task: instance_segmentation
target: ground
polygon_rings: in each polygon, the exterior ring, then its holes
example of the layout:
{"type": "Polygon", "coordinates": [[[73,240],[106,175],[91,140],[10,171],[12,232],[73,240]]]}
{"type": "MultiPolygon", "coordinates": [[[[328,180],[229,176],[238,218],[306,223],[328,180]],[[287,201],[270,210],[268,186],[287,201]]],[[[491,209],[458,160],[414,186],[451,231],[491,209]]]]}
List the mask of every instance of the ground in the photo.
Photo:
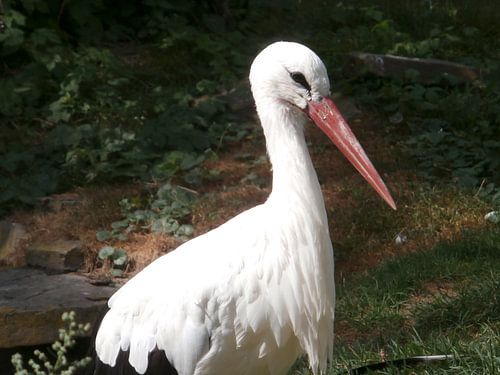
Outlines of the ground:
{"type": "MultiPolygon", "coordinates": [[[[398,205],[397,211],[393,211],[382,201],[321,131],[311,124],[306,128],[306,137],[322,188],[330,224],[330,230],[337,258],[337,277],[343,278],[351,272],[365,270],[390,257],[431,247],[442,240],[456,238],[464,229],[479,228],[485,225],[483,217],[487,210],[486,203],[472,195],[448,185],[431,184],[418,178],[410,160],[402,153],[400,145],[384,136],[381,120],[373,113],[359,112],[350,120],[351,126],[387,184],[398,205]],[[395,240],[398,234],[407,240],[399,245],[395,240]]],[[[196,236],[216,227],[240,212],[265,201],[271,190],[271,167],[266,157],[265,144],[262,133],[255,118],[255,129],[243,140],[229,144],[217,153],[216,157],[204,163],[203,169],[218,172],[216,178],[206,179],[201,186],[194,188],[198,198],[195,202],[191,219],[196,236]]],[[[24,210],[14,212],[9,219],[23,224],[29,229],[31,240],[48,241],[63,238],[83,240],[87,251],[86,265],[82,272],[98,272],[100,264],[96,259],[97,252],[103,244],[96,239],[96,232],[109,228],[111,223],[122,218],[118,203],[122,198],[144,195],[144,186],[136,181],[112,185],[95,185],[76,189],[63,195],[76,197],[77,204],[52,209],[24,210]]],[[[176,248],[182,240],[172,236],[147,233],[136,233],[125,242],[112,243],[124,248],[133,260],[128,276],[138,271],[157,257],[176,248]]]]}
{"type": "MultiPolygon", "coordinates": [[[[383,306],[384,314],[371,318],[369,307],[357,316],[350,303],[359,309],[366,303],[374,309],[378,302],[362,301],[361,296],[349,303],[350,288],[359,289],[356,282],[349,287],[349,280],[356,280],[377,271],[379,267],[405,257],[432,251],[435,246],[447,241],[459,241],[467,233],[481,231],[489,225],[483,218],[488,209],[487,204],[476,196],[447,184],[430,183],[418,178],[411,160],[404,154],[395,134],[387,136],[381,119],[376,114],[361,109],[349,121],[355,133],[386,182],[398,206],[397,212],[390,209],[376,194],[321,132],[311,124],[306,130],[309,147],[323,190],[335,252],[337,289],[339,294],[336,334],[339,358],[345,358],[344,348],[355,347],[363,342],[381,342],[385,330],[397,336],[402,329],[411,332],[419,323],[418,313],[425,306],[431,306],[444,298],[455,300],[461,292],[455,282],[427,276],[423,285],[405,291],[406,297],[395,305],[383,306]],[[391,332],[395,320],[397,329],[391,332]]],[[[265,201],[271,190],[271,169],[265,153],[264,139],[255,117],[253,130],[241,141],[227,144],[210,160],[204,162],[203,169],[218,172],[198,187],[186,187],[195,191],[197,196],[189,221],[195,226],[194,237],[214,228],[240,212],[265,201]]],[[[139,197],[147,194],[143,185],[137,181],[119,184],[82,187],[65,194],[75,200],[78,204],[32,211],[15,211],[9,219],[24,224],[29,230],[32,239],[48,241],[60,238],[79,239],[85,243],[86,261],[80,272],[94,278],[110,280],[109,267],[97,258],[97,252],[104,244],[96,239],[96,233],[122,217],[118,203],[122,198],[139,197]]],[[[131,259],[123,278],[114,278],[116,284],[121,284],[159,256],[175,249],[183,240],[172,236],[144,232],[131,234],[127,241],[112,240],[112,245],[124,248],[131,259]]],[[[370,358],[385,359],[383,342],[370,358]]],[[[346,358],[339,368],[366,361],[364,357],[356,362],[346,358]]]]}

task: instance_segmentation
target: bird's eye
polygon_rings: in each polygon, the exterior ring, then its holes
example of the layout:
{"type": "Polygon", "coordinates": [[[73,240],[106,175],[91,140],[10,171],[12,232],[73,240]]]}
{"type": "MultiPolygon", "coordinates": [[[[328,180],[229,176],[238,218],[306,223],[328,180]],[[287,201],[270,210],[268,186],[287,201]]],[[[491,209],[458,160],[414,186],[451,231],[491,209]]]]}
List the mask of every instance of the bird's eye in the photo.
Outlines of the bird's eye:
{"type": "Polygon", "coordinates": [[[309,91],[311,91],[311,87],[302,73],[298,72],[293,72],[289,74],[293,80],[303,86],[303,87],[309,91]]]}

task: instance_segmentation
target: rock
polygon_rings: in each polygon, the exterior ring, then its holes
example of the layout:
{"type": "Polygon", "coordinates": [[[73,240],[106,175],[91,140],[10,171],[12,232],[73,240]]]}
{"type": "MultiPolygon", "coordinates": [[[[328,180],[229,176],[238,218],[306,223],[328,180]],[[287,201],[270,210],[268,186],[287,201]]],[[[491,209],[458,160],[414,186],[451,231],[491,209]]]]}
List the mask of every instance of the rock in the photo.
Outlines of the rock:
{"type": "Polygon", "coordinates": [[[29,266],[41,267],[51,271],[57,272],[76,271],[82,266],[84,259],[84,255],[82,249],[82,242],[75,240],[58,240],[48,243],[40,243],[31,245],[26,252],[26,261],[29,266]]]}
{"type": "Polygon", "coordinates": [[[61,326],[61,314],[66,311],[75,311],[77,322],[94,324],[98,314],[105,306],[108,299],[116,289],[111,287],[99,287],[90,284],[85,277],[74,274],[47,275],[40,270],[25,268],[18,268],[0,271],[0,348],[11,348],[19,346],[28,346],[52,343],[58,337],[58,330],[61,326]]]}
{"type": "Polygon", "coordinates": [[[23,262],[23,255],[22,248],[23,242],[28,240],[29,236],[24,227],[20,224],[4,221],[0,221],[0,265],[7,266],[20,266],[23,262]]]}
{"type": "Polygon", "coordinates": [[[482,72],[478,69],[465,65],[443,60],[433,59],[412,58],[390,55],[386,55],[356,52],[348,54],[349,62],[349,70],[360,71],[363,67],[369,72],[378,76],[388,77],[405,78],[408,70],[415,70],[420,74],[420,78],[423,82],[427,82],[444,75],[454,76],[458,83],[470,82],[478,79],[482,72]]]}

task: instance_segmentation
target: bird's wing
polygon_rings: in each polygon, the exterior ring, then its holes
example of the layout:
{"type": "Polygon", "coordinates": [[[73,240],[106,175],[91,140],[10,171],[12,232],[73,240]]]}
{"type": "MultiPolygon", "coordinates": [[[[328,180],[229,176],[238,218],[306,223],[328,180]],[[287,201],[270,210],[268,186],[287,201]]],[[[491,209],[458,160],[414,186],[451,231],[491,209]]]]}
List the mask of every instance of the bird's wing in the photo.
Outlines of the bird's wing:
{"type": "Polygon", "coordinates": [[[249,257],[257,261],[258,253],[252,253],[252,249],[261,248],[255,241],[261,241],[265,236],[259,235],[260,228],[265,228],[264,220],[266,215],[262,214],[263,206],[258,206],[237,216],[216,229],[187,242],[174,251],[156,260],[139,273],[113,295],[108,304],[110,309],[101,323],[96,339],[96,351],[101,361],[113,367],[120,350],[129,351],[129,363],[140,373],[144,373],[148,365],[148,354],[156,347],[165,351],[169,360],[180,374],[192,374],[199,359],[208,352],[213,329],[220,327],[220,306],[246,293],[252,294],[252,290],[241,291],[248,285],[231,286],[245,265],[245,259],[249,257]]]}
{"type": "Polygon", "coordinates": [[[181,375],[213,371],[241,368],[244,375],[257,359],[264,370],[257,373],[281,373],[291,365],[299,352],[306,351],[315,369],[318,363],[326,363],[325,354],[330,347],[333,313],[333,280],[323,276],[331,273],[333,263],[328,237],[304,229],[311,227],[303,220],[309,220],[302,215],[292,215],[295,219],[262,205],[242,213],[216,229],[185,243],[176,250],[156,260],[122,287],[109,301],[110,310],[104,318],[96,338],[96,350],[101,361],[113,367],[120,350],[129,351],[129,363],[140,373],[144,373],[148,365],[148,355],[155,347],[164,351],[169,361],[181,375]],[[311,247],[324,248],[325,259],[319,259],[311,247]]]}
{"type": "Polygon", "coordinates": [[[333,254],[325,220],[316,210],[306,210],[296,204],[284,207],[266,205],[269,209],[257,215],[259,221],[250,231],[254,236],[247,239],[243,233],[240,241],[250,245],[245,254],[239,254],[242,265],[237,274],[233,274],[231,282],[216,289],[219,302],[217,311],[212,310],[209,302],[206,309],[214,320],[218,318],[218,325],[228,334],[212,335],[212,349],[198,362],[196,374],[212,373],[225,374],[227,368],[234,369],[232,373],[249,374],[284,374],[302,351],[307,353],[314,375],[325,370],[328,356],[332,351],[333,339],[334,288],[333,273],[333,254]]]}

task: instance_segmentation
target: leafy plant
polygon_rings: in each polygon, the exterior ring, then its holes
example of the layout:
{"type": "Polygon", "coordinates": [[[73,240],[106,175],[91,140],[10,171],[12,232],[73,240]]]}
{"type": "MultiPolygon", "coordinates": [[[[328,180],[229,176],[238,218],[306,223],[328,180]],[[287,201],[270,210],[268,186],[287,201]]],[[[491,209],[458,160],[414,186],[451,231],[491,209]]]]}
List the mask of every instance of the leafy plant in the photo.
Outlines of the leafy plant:
{"type": "Polygon", "coordinates": [[[92,358],[88,357],[73,361],[70,361],[67,357],[69,351],[75,344],[76,337],[84,336],[90,329],[90,324],[75,323],[75,311],[63,313],[61,318],[67,327],[59,329],[59,339],[54,342],[51,347],[53,352],[46,353],[38,349],[34,351],[35,359],[28,359],[28,368],[26,368],[21,354],[17,353],[12,356],[11,361],[15,370],[15,375],[73,375],[78,369],[85,368],[90,362],[92,358]]]}
{"type": "MultiPolygon", "coordinates": [[[[0,69],[0,202],[3,212],[16,205],[33,205],[39,197],[87,182],[131,178],[166,180],[177,173],[185,174],[192,183],[200,182],[194,171],[209,149],[219,148],[221,140],[236,139],[241,129],[231,124],[236,120],[229,116],[219,94],[242,77],[250,62],[249,55],[279,30],[280,37],[301,40],[312,46],[334,70],[336,88],[356,97],[364,105],[383,110],[389,128],[407,139],[408,151],[415,156],[423,177],[442,179],[468,187],[482,186],[481,193],[493,197],[498,191],[498,117],[500,102],[498,71],[499,31],[495,23],[480,22],[465,2],[439,2],[432,7],[425,3],[359,1],[356,5],[341,3],[309,7],[300,3],[245,4],[230,1],[230,12],[222,12],[210,2],[185,1],[181,3],[150,0],[140,3],[124,1],[119,10],[110,8],[103,0],[94,0],[88,3],[20,0],[4,3],[0,41],[3,65],[0,69]],[[361,75],[354,77],[342,69],[343,53],[356,50],[419,57],[443,58],[475,66],[489,73],[476,82],[460,85],[451,76],[424,83],[413,70],[402,80],[361,75]]],[[[486,4],[479,13],[485,18],[495,5],[486,4]]]]}
{"type": "Polygon", "coordinates": [[[154,232],[174,234],[181,237],[190,237],[193,233],[193,225],[181,222],[191,213],[191,206],[194,197],[194,193],[179,186],[175,187],[168,183],[159,189],[154,200],[150,203],[150,208],[153,213],[151,223],[151,230],[154,232]]]}
{"type": "MultiPolygon", "coordinates": [[[[418,172],[425,178],[449,182],[469,189],[481,187],[482,193],[495,201],[499,183],[497,171],[500,167],[498,155],[500,150],[500,129],[498,125],[500,110],[500,87],[498,83],[499,66],[496,62],[495,48],[478,53],[477,38],[486,38],[481,28],[464,25],[459,27],[450,15],[446,16],[440,8],[433,11],[422,9],[429,19],[439,19],[439,25],[422,19],[429,27],[419,27],[409,30],[406,18],[388,19],[380,7],[363,8],[360,12],[354,14],[354,7],[342,6],[339,12],[334,15],[334,22],[339,25],[337,41],[341,50],[346,49],[345,40],[350,40],[347,51],[355,48],[363,51],[421,57],[443,58],[465,63],[489,72],[473,82],[460,83],[456,78],[450,75],[423,80],[417,71],[409,69],[404,78],[376,77],[364,74],[355,77],[349,76],[339,83],[344,91],[354,96],[363,104],[381,111],[386,120],[388,133],[396,134],[394,139],[404,144],[408,153],[415,157],[419,167],[418,172]],[[362,21],[352,28],[349,22],[362,17],[362,21]],[[406,140],[401,142],[403,136],[406,140]]],[[[395,3],[387,9],[399,9],[395,3]]],[[[498,41],[488,39],[493,45],[498,41]]]]}
{"type": "Polygon", "coordinates": [[[120,230],[122,234],[140,230],[150,230],[157,233],[173,234],[180,237],[188,237],[192,235],[193,231],[192,225],[184,222],[191,212],[191,207],[195,193],[185,188],[178,186],[174,186],[168,182],[161,186],[145,208],[139,208],[137,203],[132,202],[130,199],[124,199],[120,203],[124,217],[122,220],[112,223],[114,231],[110,232],[98,232],[103,236],[109,237],[114,236],[119,239],[117,232],[120,230]]]}
{"type": "MultiPolygon", "coordinates": [[[[191,237],[194,231],[193,225],[188,221],[191,213],[191,208],[195,195],[193,191],[167,182],[160,187],[155,194],[151,196],[147,204],[143,206],[139,199],[125,198],[120,202],[123,218],[111,224],[111,230],[103,230],[96,233],[96,239],[102,242],[113,243],[113,241],[125,241],[130,233],[137,232],[149,232],[169,234],[184,239],[191,237]]],[[[99,250],[98,257],[109,264],[112,276],[121,276],[128,261],[128,257],[126,251],[118,247],[107,245],[99,250]]]]}
{"type": "Polygon", "coordinates": [[[120,248],[116,248],[111,246],[104,246],[99,250],[98,255],[99,259],[106,261],[110,264],[110,271],[112,276],[117,277],[122,276],[124,269],[128,262],[128,256],[125,250],[120,248]]]}
{"type": "Polygon", "coordinates": [[[231,119],[225,115],[225,103],[213,98],[224,88],[219,79],[223,72],[225,84],[235,80],[242,58],[232,47],[242,41],[240,31],[225,29],[225,20],[205,4],[201,6],[195,1],[173,4],[150,0],[141,6],[132,2],[122,4],[117,12],[100,0],[94,0],[82,8],[80,2],[55,2],[48,0],[37,2],[24,0],[4,3],[4,13],[1,17],[0,54],[3,64],[0,70],[0,113],[2,117],[0,135],[0,212],[4,212],[14,205],[35,203],[39,197],[66,189],[72,185],[102,179],[110,180],[128,177],[167,179],[178,171],[186,171],[199,163],[206,150],[219,144],[222,134],[226,133],[231,119]],[[102,44],[134,36],[149,44],[147,53],[173,57],[168,62],[157,58],[149,70],[138,69],[115,50],[103,48],[102,44]],[[169,74],[169,67],[180,63],[193,68],[183,77],[177,68],[169,74]],[[173,163],[168,158],[172,153],[183,156],[173,163]],[[170,85],[182,78],[183,84],[170,89],[170,85]],[[200,62],[197,66],[186,64],[187,60],[200,62]],[[174,61],[178,55],[183,61],[174,61]]]}
{"type": "Polygon", "coordinates": [[[499,127],[494,125],[500,109],[500,95],[491,83],[463,86],[451,85],[445,81],[437,81],[433,83],[409,82],[382,79],[378,79],[360,94],[360,98],[366,103],[377,104],[384,109],[393,130],[397,130],[406,124],[409,135],[406,142],[407,150],[410,154],[414,155],[420,166],[419,171],[424,177],[444,180],[470,188],[477,187],[485,180],[496,185],[499,183],[495,172],[500,166],[497,155],[500,148],[499,127]]]}

